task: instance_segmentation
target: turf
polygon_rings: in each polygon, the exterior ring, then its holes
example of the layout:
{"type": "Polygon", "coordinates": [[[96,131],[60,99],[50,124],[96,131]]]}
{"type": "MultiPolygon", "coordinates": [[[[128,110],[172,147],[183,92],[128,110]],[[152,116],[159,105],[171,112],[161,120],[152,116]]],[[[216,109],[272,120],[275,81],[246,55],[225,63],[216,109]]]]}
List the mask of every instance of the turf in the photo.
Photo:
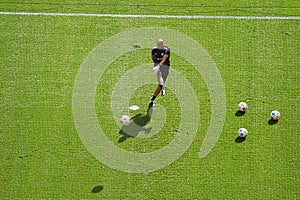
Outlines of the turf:
{"type": "MultiPolygon", "coordinates": [[[[0,141],[1,160],[0,165],[0,199],[298,199],[300,194],[299,125],[298,113],[300,112],[299,20],[247,20],[225,19],[149,19],[78,17],[14,16],[0,15],[1,46],[0,75],[1,90],[0,101],[1,114],[0,141]],[[214,149],[204,158],[199,158],[198,154],[205,137],[210,122],[211,102],[208,89],[201,75],[184,58],[172,53],[172,68],[181,73],[192,85],[199,103],[200,121],[195,139],[189,149],[177,160],[167,167],[154,172],[145,174],[127,173],[112,169],[101,163],[89,153],[79,138],[74,124],[72,112],[72,100],[74,83],[80,66],[92,50],[102,42],[120,32],[133,29],[153,26],[158,27],[166,27],[187,35],[204,47],[214,61],[224,82],[226,91],[226,119],[222,133],[214,149]],[[249,108],[244,116],[236,115],[237,105],[241,101],[248,102],[249,108]],[[277,108],[281,113],[281,118],[275,125],[269,122],[270,111],[277,108]],[[249,135],[244,141],[237,139],[237,129],[243,126],[249,130],[249,135]]],[[[138,49],[116,59],[104,73],[101,83],[97,86],[95,98],[95,109],[99,123],[113,144],[125,150],[144,153],[154,151],[168,144],[176,134],[178,125],[180,101],[173,92],[169,90],[166,97],[158,97],[157,104],[166,107],[167,119],[161,132],[150,138],[123,137],[112,116],[111,103],[111,95],[115,85],[125,72],[143,63],[150,62],[150,49],[138,49]]],[[[273,1],[272,5],[255,1],[248,1],[200,4],[195,1],[188,6],[184,1],[176,1],[175,6],[167,6],[167,14],[190,15],[210,15],[299,16],[300,4],[296,1],[273,1]]],[[[138,14],[162,14],[161,10],[146,1],[142,1],[138,4],[134,1],[101,1],[101,5],[88,0],[79,2],[67,1],[57,1],[51,4],[44,0],[38,3],[0,2],[0,11],[55,12],[138,14]]],[[[141,106],[140,111],[130,111],[130,115],[145,114],[147,105],[156,85],[146,84],[135,91],[129,102],[141,106]]],[[[183,46],[182,51],[194,51],[183,46]]]]}

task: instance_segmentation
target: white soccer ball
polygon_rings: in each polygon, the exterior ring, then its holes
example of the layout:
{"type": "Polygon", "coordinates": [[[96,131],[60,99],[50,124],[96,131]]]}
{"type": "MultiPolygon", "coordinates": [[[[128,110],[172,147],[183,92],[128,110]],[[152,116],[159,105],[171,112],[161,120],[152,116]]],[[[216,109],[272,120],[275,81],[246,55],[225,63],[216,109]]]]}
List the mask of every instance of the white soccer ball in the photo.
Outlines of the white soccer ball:
{"type": "Polygon", "coordinates": [[[245,112],[248,107],[248,105],[244,102],[240,102],[238,105],[238,110],[244,112],[245,112]]]}
{"type": "Polygon", "coordinates": [[[239,138],[240,137],[245,138],[248,134],[248,130],[245,128],[240,128],[238,131],[239,138]]]}
{"type": "Polygon", "coordinates": [[[121,120],[120,118],[120,122],[124,125],[128,125],[130,122],[130,117],[127,115],[122,115],[121,120]]]}
{"type": "Polygon", "coordinates": [[[273,120],[278,120],[280,116],[280,112],[276,110],[273,110],[270,115],[273,120]]]}

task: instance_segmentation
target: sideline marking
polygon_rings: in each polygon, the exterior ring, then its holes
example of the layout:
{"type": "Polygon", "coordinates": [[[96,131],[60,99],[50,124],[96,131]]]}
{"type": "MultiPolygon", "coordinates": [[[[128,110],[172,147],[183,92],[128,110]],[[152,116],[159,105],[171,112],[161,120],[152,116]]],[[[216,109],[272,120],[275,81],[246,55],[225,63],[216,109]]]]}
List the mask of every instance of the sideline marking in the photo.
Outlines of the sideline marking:
{"type": "Polygon", "coordinates": [[[52,13],[30,12],[0,12],[0,15],[15,15],[36,16],[60,16],[81,17],[102,17],[123,18],[160,18],[181,19],[229,19],[250,20],[300,20],[300,16],[198,16],[200,15],[195,16],[165,15],[141,15],[119,14],[97,14],[75,13],[52,13]]]}

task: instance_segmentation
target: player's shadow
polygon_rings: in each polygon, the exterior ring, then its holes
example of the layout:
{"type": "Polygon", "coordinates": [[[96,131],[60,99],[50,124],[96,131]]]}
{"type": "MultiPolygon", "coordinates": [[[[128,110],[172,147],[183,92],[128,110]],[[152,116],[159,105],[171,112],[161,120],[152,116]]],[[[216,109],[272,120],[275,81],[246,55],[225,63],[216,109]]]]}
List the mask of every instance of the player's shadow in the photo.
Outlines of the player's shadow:
{"type": "Polygon", "coordinates": [[[235,116],[240,117],[244,115],[246,113],[243,111],[237,111],[235,114],[235,116]]]}
{"type": "Polygon", "coordinates": [[[102,191],[104,187],[102,185],[98,185],[96,186],[92,189],[92,193],[98,193],[102,191]]]}
{"type": "Polygon", "coordinates": [[[242,138],[244,137],[237,137],[235,140],[236,143],[241,143],[245,141],[246,139],[246,137],[242,138]]]}
{"type": "Polygon", "coordinates": [[[127,125],[123,125],[118,133],[122,135],[119,139],[118,141],[119,143],[123,142],[127,139],[131,137],[136,137],[140,132],[144,132],[145,134],[150,133],[151,129],[151,127],[147,128],[143,127],[150,121],[152,113],[148,111],[146,115],[143,115],[140,113],[131,118],[131,122],[127,125]]]}
{"type": "Polygon", "coordinates": [[[273,125],[277,123],[278,121],[279,120],[275,120],[271,118],[268,122],[269,125],[273,125]]]}

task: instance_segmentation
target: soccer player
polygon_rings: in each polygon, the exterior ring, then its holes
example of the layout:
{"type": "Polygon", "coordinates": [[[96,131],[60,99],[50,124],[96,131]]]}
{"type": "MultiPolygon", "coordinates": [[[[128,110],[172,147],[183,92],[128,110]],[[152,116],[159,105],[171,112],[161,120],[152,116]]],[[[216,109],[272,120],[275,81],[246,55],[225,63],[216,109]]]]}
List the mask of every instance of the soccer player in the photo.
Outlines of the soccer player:
{"type": "Polygon", "coordinates": [[[154,67],[153,70],[157,75],[158,85],[153,95],[149,104],[149,108],[153,107],[154,105],[154,101],[161,91],[161,96],[165,96],[166,92],[164,87],[164,83],[165,83],[169,72],[170,64],[170,48],[164,45],[164,41],[160,38],[157,42],[157,46],[152,49],[152,59],[154,63],[154,67]]]}

